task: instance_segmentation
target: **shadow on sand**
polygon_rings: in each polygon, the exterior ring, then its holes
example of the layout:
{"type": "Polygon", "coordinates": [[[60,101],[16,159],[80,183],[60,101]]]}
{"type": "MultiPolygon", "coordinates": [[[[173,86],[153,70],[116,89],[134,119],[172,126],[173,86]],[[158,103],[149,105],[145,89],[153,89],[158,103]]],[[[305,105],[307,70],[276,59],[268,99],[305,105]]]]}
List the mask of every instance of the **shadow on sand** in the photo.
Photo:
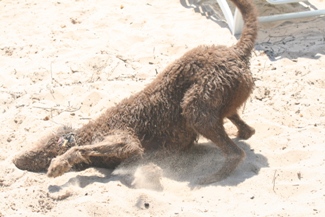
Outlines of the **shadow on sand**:
{"type": "MultiPolygon", "coordinates": [[[[64,185],[52,185],[48,187],[49,192],[52,193],[58,192],[72,185],[83,188],[93,183],[107,183],[111,181],[118,181],[127,186],[133,188],[133,183],[136,170],[149,164],[155,164],[162,172],[162,178],[165,178],[180,182],[186,182],[190,188],[200,187],[198,180],[218,171],[223,164],[224,158],[221,152],[216,146],[209,142],[210,143],[201,143],[183,152],[177,153],[147,154],[141,159],[133,159],[123,163],[114,170],[98,168],[97,170],[101,175],[93,175],[89,176],[81,175],[71,178],[64,185]]],[[[255,153],[253,149],[246,143],[235,139],[234,142],[244,150],[246,154],[246,158],[229,177],[219,182],[214,183],[211,185],[234,186],[258,174],[261,168],[268,167],[268,161],[263,155],[255,153]]]]}
{"type": "MultiPolygon", "coordinates": [[[[275,61],[279,59],[286,58],[293,60],[301,57],[313,59],[317,59],[321,56],[317,54],[325,55],[325,32],[324,28],[325,24],[325,16],[321,17],[315,17],[287,20],[269,23],[260,24],[259,29],[258,38],[256,44],[255,49],[265,53],[271,61],[275,61]]],[[[180,0],[180,4],[185,8],[194,9],[195,12],[200,14],[213,21],[223,28],[228,28],[228,25],[219,6],[216,1],[205,1],[204,3],[198,4],[199,0],[180,0]]],[[[317,7],[309,2],[304,2],[305,6],[298,3],[275,5],[268,4],[263,0],[254,0],[254,3],[258,9],[259,16],[266,16],[278,14],[307,11],[318,9],[317,7]]],[[[234,7],[229,0],[228,2],[233,12],[234,11],[234,7]]],[[[236,39],[240,39],[240,35],[236,35],[236,39]]],[[[232,37],[230,30],[229,32],[229,37],[232,37]]]]}

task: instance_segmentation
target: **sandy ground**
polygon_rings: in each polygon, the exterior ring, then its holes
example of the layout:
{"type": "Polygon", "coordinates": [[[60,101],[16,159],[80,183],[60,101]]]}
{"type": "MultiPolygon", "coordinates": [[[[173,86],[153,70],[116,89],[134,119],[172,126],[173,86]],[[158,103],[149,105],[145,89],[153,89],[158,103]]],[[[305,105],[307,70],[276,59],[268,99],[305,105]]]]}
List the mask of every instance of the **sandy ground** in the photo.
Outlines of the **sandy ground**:
{"type": "MultiPolygon", "coordinates": [[[[236,41],[220,16],[187,6],[184,2],[173,0],[103,1],[99,0],[53,1],[20,0],[16,1],[2,0],[0,6],[0,117],[1,125],[0,144],[0,216],[181,216],[185,217],[208,216],[325,216],[325,27],[325,17],[285,21],[261,25],[251,66],[257,87],[242,112],[243,118],[257,130],[256,135],[246,141],[235,140],[235,129],[229,122],[224,123],[236,143],[245,150],[247,157],[234,173],[223,181],[206,186],[198,186],[195,181],[200,177],[217,170],[223,159],[220,151],[208,141],[201,139],[200,145],[181,155],[173,155],[159,162],[154,160],[132,165],[124,165],[114,171],[106,169],[92,168],[79,172],[73,171],[55,179],[49,178],[43,173],[38,174],[19,170],[12,163],[13,157],[20,151],[34,143],[61,125],[79,127],[125,97],[140,90],[160,73],[166,65],[190,49],[202,44],[216,44],[233,45],[236,41]]],[[[306,10],[301,5],[271,6],[259,0],[257,4],[261,15],[289,11],[306,10]]],[[[311,5],[325,8],[324,0],[314,0],[311,5]]]]}

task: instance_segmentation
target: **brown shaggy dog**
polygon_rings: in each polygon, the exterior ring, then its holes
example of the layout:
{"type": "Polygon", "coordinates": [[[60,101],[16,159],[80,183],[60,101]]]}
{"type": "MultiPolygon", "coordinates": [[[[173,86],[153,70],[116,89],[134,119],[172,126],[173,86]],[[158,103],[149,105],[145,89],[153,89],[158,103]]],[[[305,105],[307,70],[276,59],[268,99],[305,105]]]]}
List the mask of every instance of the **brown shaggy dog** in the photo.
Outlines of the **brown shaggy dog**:
{"type": "Polygon", "coordinates": [[[149,85],[142,91],[124,100],[114,107],[110,108],[97,119],[76,130],[64,128],[42,140],[36,147],[16,157],[13,161],[18,168],[33,171],[47,171],[48,177],[57,177],[73,168],[84,168],[84,166],[113,167],[130,157],[140,155],[146,151],[164,149],[175,151],[184,150],[195,143],[199,135],[206,137],[219,147],[226,157],[226,161],[220,170],[205,179],[202,183],[209,183],[221,180],[228,176],[237,166],[246,154],[228,137],[223,126],[223,119],[228,118],[238,127],[238,136],[243,139],[247,139],[255,133],[254,129],[249,126],[239,117],[237,110],[247,99],[252,91],[254,85],[249,67],[251,54],[257,34],[257,21],[255,8],[250,0],[232,0],[242,13],[245,24],[242,35],[237,44],[231,47],[219,46],[200,46],[193,49],[171,64],[149,85]]]}

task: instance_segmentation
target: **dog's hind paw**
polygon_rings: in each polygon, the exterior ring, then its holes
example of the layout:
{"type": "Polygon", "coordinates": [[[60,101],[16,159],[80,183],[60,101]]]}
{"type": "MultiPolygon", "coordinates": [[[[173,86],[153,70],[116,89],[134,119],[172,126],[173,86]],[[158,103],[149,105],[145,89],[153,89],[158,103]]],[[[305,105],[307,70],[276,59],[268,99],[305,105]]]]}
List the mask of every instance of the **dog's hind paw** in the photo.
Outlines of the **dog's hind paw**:
{"type": "Polygon", "coordinates": [[[200,185],[206,185],[221,181],[222,180],[226,178],[227,176],[223,174],[217,173],[219,174],[210,175],[212,176],[203,177],[199,178],[197,182],[200,185]]]}
{"type": "Polygon", "coordinates": [[[242,130],[238,131],[238,133],[237,137],[241,139],[247,140],[248,139],[253,135],[255,134],[255,129],[251,127],[247,126],[247,128],[241,129],[242,130]]]}

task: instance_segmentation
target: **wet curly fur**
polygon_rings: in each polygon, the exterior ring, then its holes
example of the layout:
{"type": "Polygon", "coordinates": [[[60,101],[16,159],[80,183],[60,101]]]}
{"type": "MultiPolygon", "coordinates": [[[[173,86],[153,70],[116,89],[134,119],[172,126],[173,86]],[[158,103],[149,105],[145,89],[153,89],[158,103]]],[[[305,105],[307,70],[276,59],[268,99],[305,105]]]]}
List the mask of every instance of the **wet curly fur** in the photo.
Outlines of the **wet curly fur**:
{"type": "Polygon", "coordinates": [[[123,161],[131,157],[140,155],[146,151],[165,149],[175,151],[182,151],[195,143],[199,135],[206,137],[219,147],[226,157],[225,163],[220,170],[204,179],[201,183],[209,183],[221,180],[228,176],[237,166],[246,154],[228,137],[223,126],[223,119],[228,118],[238,127],[238,138],[247,139],[255,133],[254,129],[249,126],[239,117],[237,110],[248,98],[254,86],[252,77],[249,67],[249,62],[257,33],[256,9],[250,0],[232,0],[242,13],[245,24],[242,35],[238,43],[231,47],[219,46],[200,46],[191,50],[168,66],[157,78],[142,91],[122,101],[114,107],[110,108],[95,120],[90,122],[79,129],[63,128],[39,142],[36,147],[17,156],[13,161],[18,168],[31,171],[47,171],[47,175],[51,177],[59,176],[73,168],[80,169],[91,166],[106,167],[113,168],[123,161]]]}

